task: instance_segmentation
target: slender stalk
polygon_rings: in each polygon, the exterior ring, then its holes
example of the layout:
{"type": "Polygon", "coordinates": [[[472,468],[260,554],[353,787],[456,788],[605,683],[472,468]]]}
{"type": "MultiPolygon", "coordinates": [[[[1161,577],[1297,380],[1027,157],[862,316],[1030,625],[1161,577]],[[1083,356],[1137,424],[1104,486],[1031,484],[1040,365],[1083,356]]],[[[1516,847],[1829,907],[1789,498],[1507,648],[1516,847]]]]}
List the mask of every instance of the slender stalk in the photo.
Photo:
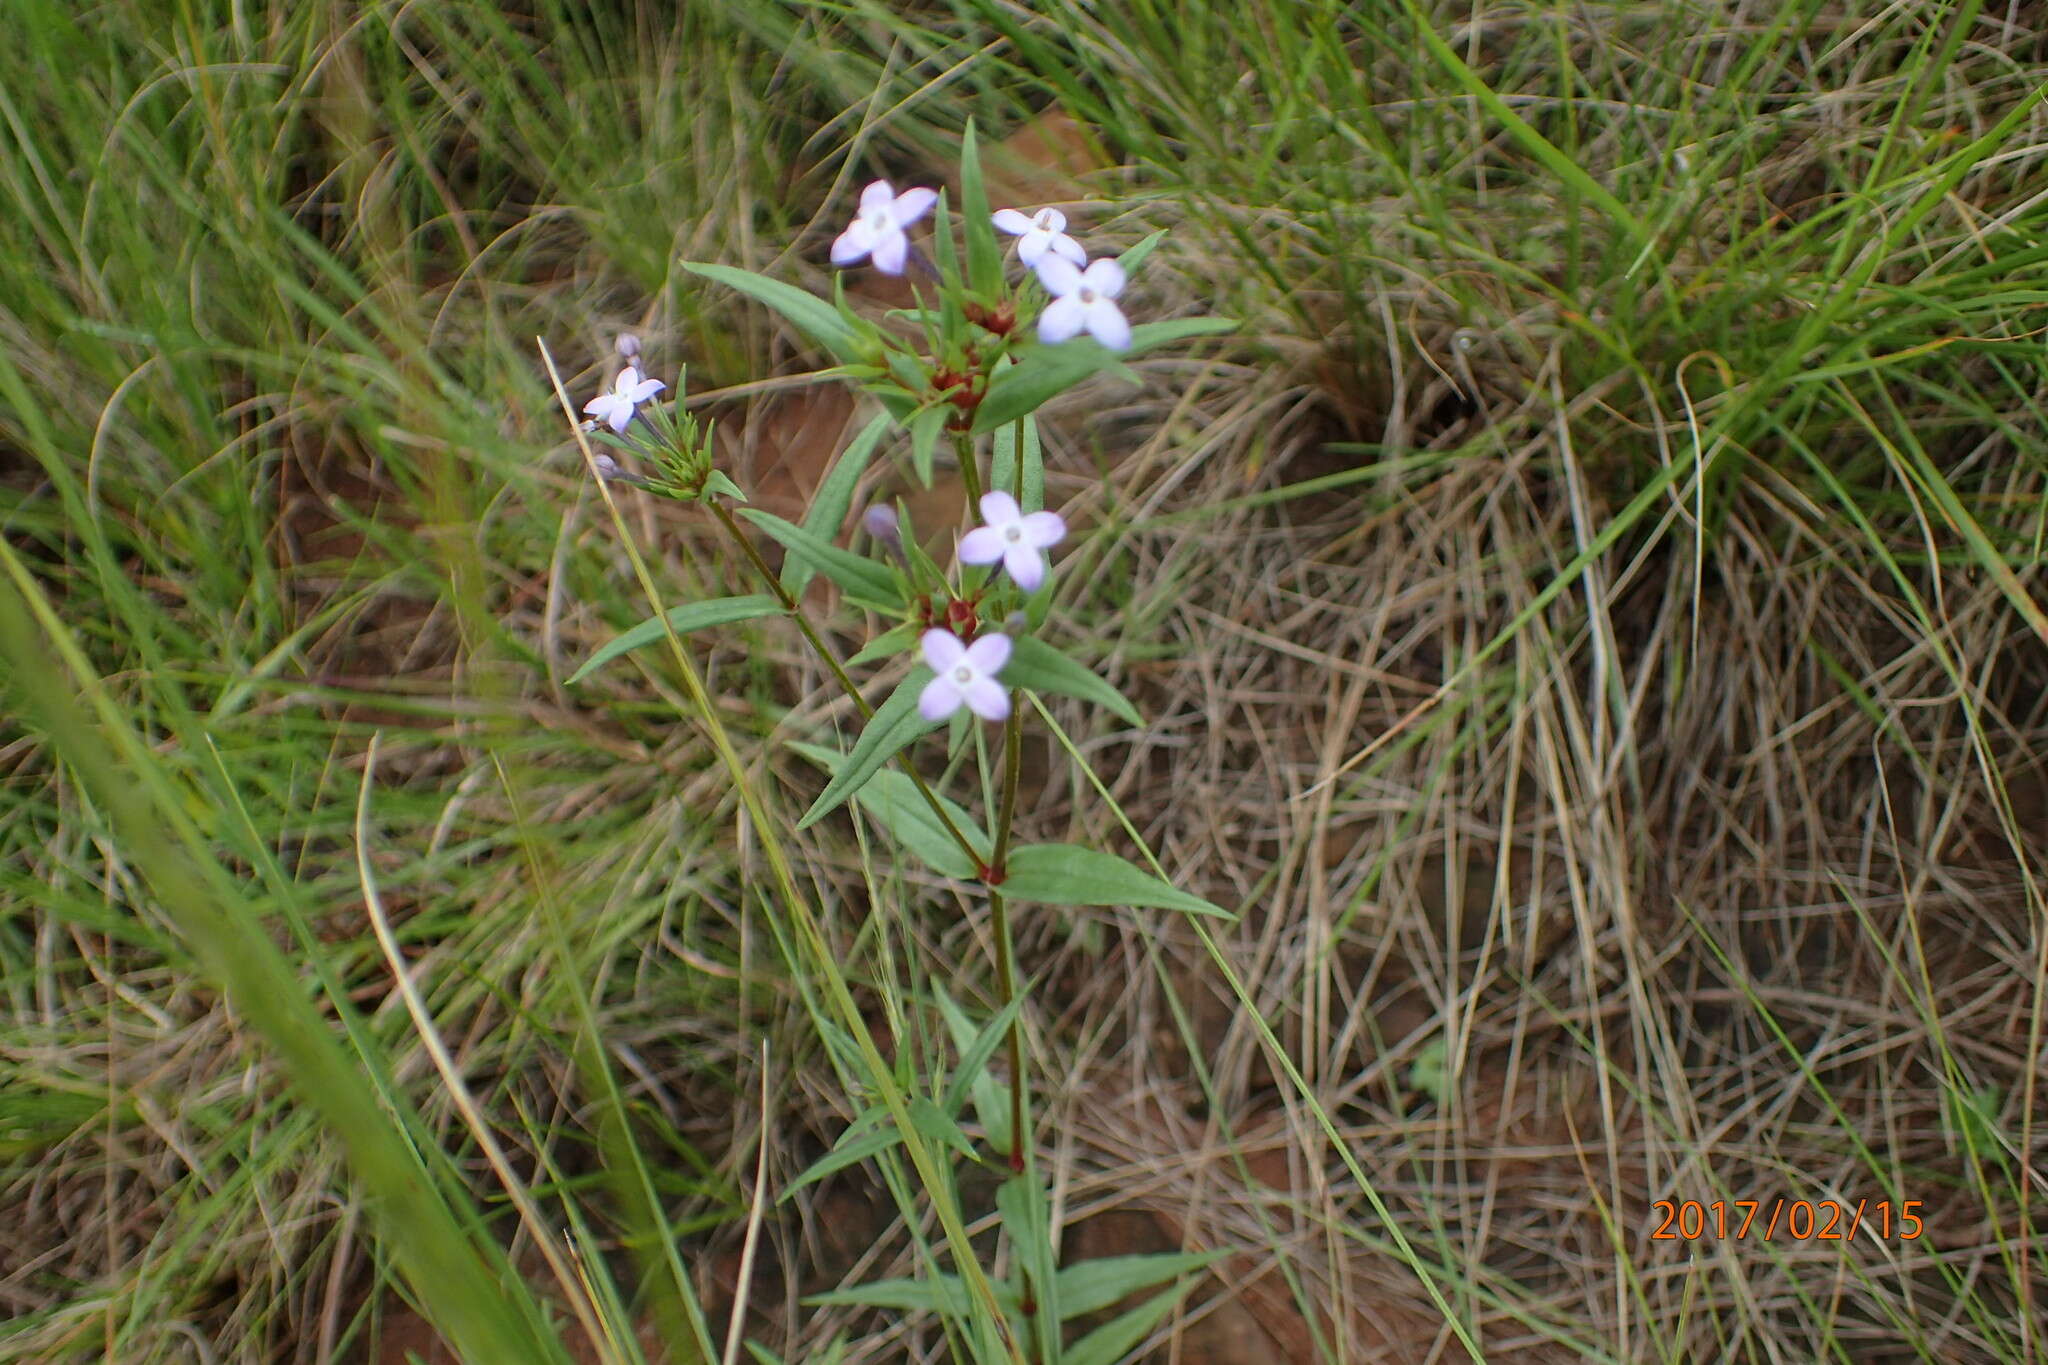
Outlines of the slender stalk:
{"type": "MultiPolygon", "coordinates": [[[[1005,723],[1004,754],[1004,786],[991,868],[998,882],[1005,874],[1018,795],[1021,742],[1021,690],[1012,689],[1009,715],[1005,723]]],[[[1025,1085],[1021,1040],[1021,1013],[1012,1018],[1007,1039],[1011,1097],[1011,1169],[1019,1173],[1024,1169],[1026,1144],[1025,1119],[1025,1085]]],[[[1014,997],[1014,955],[1005,898],[993,884],[990,890],[1001,1006],[1008,1008],[1014,997]]]]}
{"type": "MultiPolygon", "coordinates": [[[[788,591],[725,506],[707,498],[706,502],[787,614],[795,620],[812,649],[825,664],[865,719],[873,718],[874,709],[862,695],[842,665],[821,638],[792,594],[788,591]]],[[[982,867],[980,856],[905,755],[899,753],[897,760],[944,829],[976,867],[982,867]]]]}
{"type": "Polygon", "coordinates": [[[983,490],[975,458],[973,436],[966,432],[955,432],[954,441],[958,463],[971,507],[978,507],[983,490]]]}

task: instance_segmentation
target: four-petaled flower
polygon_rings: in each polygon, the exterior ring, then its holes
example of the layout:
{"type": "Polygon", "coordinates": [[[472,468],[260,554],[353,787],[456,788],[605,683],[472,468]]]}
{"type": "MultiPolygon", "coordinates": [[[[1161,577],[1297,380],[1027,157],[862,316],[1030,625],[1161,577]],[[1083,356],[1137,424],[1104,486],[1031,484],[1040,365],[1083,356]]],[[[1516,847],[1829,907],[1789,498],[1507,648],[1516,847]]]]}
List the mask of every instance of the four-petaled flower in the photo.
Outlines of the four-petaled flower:
{"type": "Polygon", "coordinates": [[[1106,348],[1121,350],[1131,343],[1131,327],[1114,300],[1125,286],[1125,274],[1115,259],[1100,258],[1082,270],[1061,256],[1047,254],[1036,265],[1037,276],[1054,298],[1040,315],[1039,338],[1048,343],[1065,342],[1084,329],[1106,348]]]}
{"type": "Polygon", "coordinates": [[[609,424],[615,433],[623,433],[638,407],[665,387],[662,381],[642,377],[636,367],[628,365],[618,373],[611,391],[601,394],[586,404],[585,413],[609,424]]]}
{"type": "Polygon", "coordinates": [[[1087,264],[1086,253],[1080,244],[1065,232],[1067,219],[1060,210],[1046,207],[1030,217],[1015,209],[1000,210],[993,215],[994,226],[1006,233],[1020,237],[1017,256],[1026,267],[1034,266],[1049,251],[1068,260],[1078,268],[1087,264]]]}
{"type": "Polygon", "coordinates": [[[857,217],[832,244],[830,259],[835,266],[845,267],[870,257],[876,268],[890,275],[902,275],[908,258],[908,239],[904,230],[929,212],[937,200],[937,192],[929,188],[910,188],[898,196],[887,181],[869,183],[861,195],[857,217]]]}
{"type": "Polygon", "coordinates": [[[1012,642],[1000,633],[984,635],[965,645],[952,632],[941,629],[927,630],[921,641],[924,661],[937,675],[923,687],[918,703],[920,713],[927,721],[939,721],[951,716],[963,703],[976,715],[991,721],[1001,721],[1009,715],[1009,697],[995,677],[1009,660],[1012,642]]]}
{"type": "Polygon", "coordinates": [[[1000,561],[1013,580],[1027,592],[1035,591],[1044,580],[1047,567],[1044,550],[1060,541],[1067,532],[1063,521],[1057,514],[1043,511],[1025,515],[1011,494],[999,490],[986,493],[978,502],[985,524],[969,532],[959,543],[958,556],[965,563],[983,565],[1000,561]]]}

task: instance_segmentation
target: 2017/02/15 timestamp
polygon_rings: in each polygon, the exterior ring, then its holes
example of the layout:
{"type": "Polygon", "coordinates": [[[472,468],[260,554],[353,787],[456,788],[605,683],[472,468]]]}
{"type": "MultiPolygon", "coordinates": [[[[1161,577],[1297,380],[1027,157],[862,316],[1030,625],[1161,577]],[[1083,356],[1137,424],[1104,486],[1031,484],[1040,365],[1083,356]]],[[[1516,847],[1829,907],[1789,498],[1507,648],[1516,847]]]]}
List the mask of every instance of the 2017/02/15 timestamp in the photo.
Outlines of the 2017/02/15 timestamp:
{"type": "Polygon", "coordinates": [[[1924,1234],[1924,1220],[1917,1211],[1924,1201],[1859,1200],[1852,1204],[1833,1200],[1778,1200],[1654,1201],[1651,1215],[1659,1221],[1651,1233],[1651,1240],[1741,1240],[1753,1237],[1768,1241],[1778,1234],[1796,1240],[1849,1240],[1861,1233],[1887,1239],[1913,1240],[1924,1234]]]}

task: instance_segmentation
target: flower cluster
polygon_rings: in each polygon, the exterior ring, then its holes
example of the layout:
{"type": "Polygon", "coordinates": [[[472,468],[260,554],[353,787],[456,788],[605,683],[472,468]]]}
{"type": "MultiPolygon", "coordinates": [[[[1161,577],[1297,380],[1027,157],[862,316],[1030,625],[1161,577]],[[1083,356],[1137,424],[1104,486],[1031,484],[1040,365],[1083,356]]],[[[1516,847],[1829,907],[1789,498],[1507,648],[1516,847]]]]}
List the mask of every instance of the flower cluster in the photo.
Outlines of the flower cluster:
{"type": "MultiPolygon", "coordinates": [[[[1068,233],[1065,214],[1049,206],[1032,215],[1006,208],[991,215],[995,228],[1018,239],[1017,258],[1034,272],[1051,299],[1039,318],[1039,338],[1050,345],[1066,341],[1085,331],[1105,347],[1119,351],[1131,345],[1131,326],[1116,302],[1127,281],[1118,262],[1107,257],[1090,262],[1082,245],[1068,233]]],[[[863,190],[856,217],[833,243],[829,257],[835,266],[846,267],[868,259],[885,274],[902,275],[911,257],[906,229],[929,213],[937,200],[936,190],[919,187],[897,194],[888,181],[874,181],[863,190]]]]}
{"type": "MultiPolygon", "coordinates": [[[[919,711],[928,721],[948,718],[963,704],[980,718],[998,722],[1009,715],[1009,699],[996,679],[1012,653],[1012,641],[1000,631],[986,634],[964,644],[952,630],[933,628],[921,636],[921,654],[936,676],[926,685],[919,698],[919,711]]],[[[977,565],[1001,564],[1004,571],[1026,592],[1037,591],[1048,573],[1045,551],[1065,537],[1065,522],[1056,513],[1042,511],[1025,515],[1012,494],[998,490],[984,494],[979,504],[984,523],[968,533],[959,543],[958,556],[963,563],[977,565]]]]}

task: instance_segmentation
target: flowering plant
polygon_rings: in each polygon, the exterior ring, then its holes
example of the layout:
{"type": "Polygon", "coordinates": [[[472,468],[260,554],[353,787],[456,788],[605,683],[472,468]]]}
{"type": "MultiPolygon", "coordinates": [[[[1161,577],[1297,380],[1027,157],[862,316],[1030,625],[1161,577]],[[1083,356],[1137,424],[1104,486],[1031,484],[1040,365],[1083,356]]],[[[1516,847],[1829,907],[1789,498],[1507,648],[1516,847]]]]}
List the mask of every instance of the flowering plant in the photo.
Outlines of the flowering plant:
{"type": "MultiPolygon", "coordinates": [[[[588,408],[590,437],[630,456],[631,470],[609,455],[591,457],[599,476],[705,506],[734,542],[762,591],[685,604],[628,630],[595,652],[570,682],[646,643],[741,619],[789,617],[865,721],[850,747],[794,746],[829,775],[799,830],[852,803],[934,873],[976,886],[991,911],[999,1012],[978,1027],[943,994],[937,1001],[961,1049],[964,1082],[912,1109],[873,1110],[799,1184],[921,1132],[960,1152],[974,1151],[960,1126],[964,1105],[974,1100],[987,1145],[1013,1172],[998,1200],[1015,1249],[1011,1286],[997,1293],[962,1239],[954,1248],[958,1301],[997,1309],[1004,1341],[986,1343],[996,1358],[1022,1359],[1019,1341],[1061,1342],[1060,1272],[1054,1273],[1046,1191],[1035,1173],[1009,912],[1017,904],[1149,907],[1210,916],[1227,911],[1110,852],[1074,843],[1017,844],[1020,735],[1031,693],[1058,693],[1090,701],[1133,727],[1139,712],[1108,683],[1054,643],[1054,552],[1069,534],[1064,518],[1045,506],[1045,472],[1035,410],[1072,387],[1158,345],[1229,330],[1233,323],[1205,318],[1131,324],[1116,301],[1161,236],[1092,263],[1058,210],[990,212],[969,127],[962,152],[960,244],[945,194],[876,181],[862,191],[858,214],[830,247],[834,265],[914,273],[919,306],[875,321],[854,312],[838,288],[829,300],[744,269],[686,261],[685,268],[772,307],[836,360],[836,373],[875,398],[879,411],[833,461],[799,524],[744,505],[744,492],[713,465],[710,431],[655,402],[660,386],[640,369],[637,342],[620,345],[628,366],[588,408]],[[862,517],[867,554],[837,543],[862,475],[878,455],[897,447],[928,486],[943,439],[982,523],[961,535],[950,572],[917,547],[890,506],[871,506],[862,517]],[[840,605],[882,619],[865,648],[841,660],[806,611],[806,588],[819,575],[838,587],[840,605]],[[979,820],[916,761],[921,739],[946,724],[951,756],[975,756],[989,800],[979,820]],[[855,670],[908,664],[886,694],[871,702],[855,670]],[[986,1073],[999,1042],[1007,1042],[1008,1104],[986,1073]],[[998,229],[1017,237],[1023,281],[1007,274],[998,229]],[[772,568],[743,521],[783,549],[781,569],[772,568]],[[1000,772],[975,723],[1001,726],[1000,772]],[[928,214],[932,220],[929,258],[908,237],[928,214]]],[[[1119,1295],[1068,1296],[1095,1305],[1183,1274],[1191,1258],[1169,1255],[1126,1268],[1119,1295]]]]}

